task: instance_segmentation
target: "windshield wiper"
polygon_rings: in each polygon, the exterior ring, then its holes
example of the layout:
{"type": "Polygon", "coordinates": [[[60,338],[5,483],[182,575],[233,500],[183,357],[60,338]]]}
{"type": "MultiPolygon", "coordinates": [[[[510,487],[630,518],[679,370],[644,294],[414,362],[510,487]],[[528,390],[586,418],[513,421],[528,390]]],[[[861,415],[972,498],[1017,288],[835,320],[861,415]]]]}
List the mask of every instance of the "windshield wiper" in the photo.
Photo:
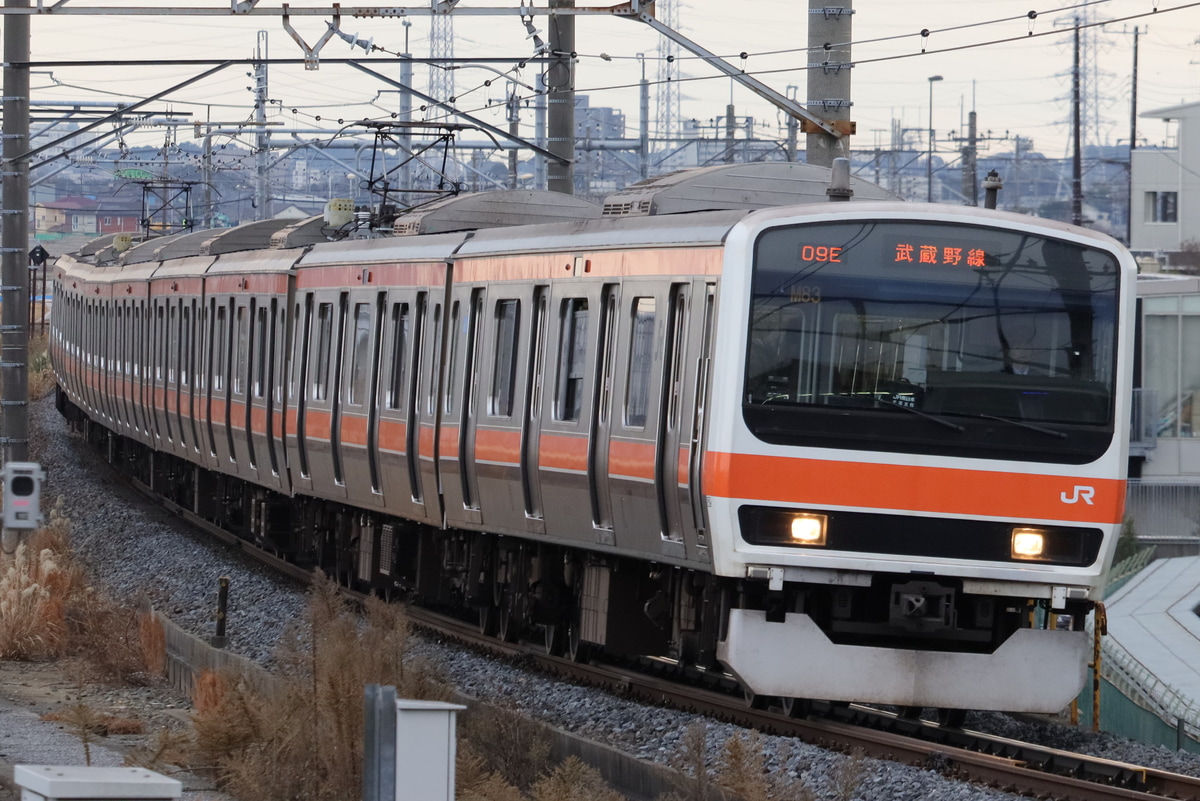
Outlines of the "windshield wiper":
{"type": "Polygon", "coordinates": [[[972,416],[979,418],[997,421],[1006,423],[1040,433],[1062,439],[1066,439],[1068,435],[1062,432],[1020,420],[981,413],[977,413],[972,416]]]}
{"type": "Polygon", "coordinates": [[[912,407],[906,406],[884,398],[876,397],[875,401],[910,413],[931,421],[943,426],[959,432],[965,431],[964,427],[952,422],[939,417],[919,410],[912,407]]]}

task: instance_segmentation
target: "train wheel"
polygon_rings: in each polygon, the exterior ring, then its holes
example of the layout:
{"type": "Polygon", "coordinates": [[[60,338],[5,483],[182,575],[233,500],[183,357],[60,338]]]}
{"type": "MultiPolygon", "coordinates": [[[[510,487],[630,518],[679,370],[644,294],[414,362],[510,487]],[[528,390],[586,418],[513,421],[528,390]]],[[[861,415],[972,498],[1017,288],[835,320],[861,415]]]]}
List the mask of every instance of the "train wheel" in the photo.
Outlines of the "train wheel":
{"type": "Polygon", "coordinates": [[[544,637],[544,644],[546,653],[553,656],[561,656],[564,652],[564,627],[557,624],[545,624],[542,626],[544,637]]]}
{"type": "Polygon", "coordinates": [[[811,699],[790,697],[781,697],[781,707],[783,712],[787,717],[798,719],[806,718],[811,712],[813,707],[811,699]]]}
{"type": "Polygon", "coordinates": [[[917,706],[902,706],[897,708],[897,717],[906,720],[919,720],[924,708],[917,706]]]}
{"type": "Polygon", "coordinates": [[[590,645],[582,640],[580,623],[576,617],[568,624],[564,639],[565,656],[571,661],[582,663],[588,661],[590,645]]]}
{"type": "Polygon", "coordinates": [[[492,636],[496,633],[497,621],[497,608],[489,604],[482,604],[478,606],[479,626],[479,633],[485,636],[492,636]]]}
{"type": "Polygon", "coordinates": [[[769,708],[773,697],[768,695],[761,695],[756,693],[749,688],[743,685],[743,692],[744,698],[747,708],[755,710],[765,710],[769,708]]]}
{"type": "Polygon", "coordinates": [[[962,709],[940,708],[937,711],[937,720],[941,726],[949,728],[961,728],[965,722],[967,710],[962,709]]]}

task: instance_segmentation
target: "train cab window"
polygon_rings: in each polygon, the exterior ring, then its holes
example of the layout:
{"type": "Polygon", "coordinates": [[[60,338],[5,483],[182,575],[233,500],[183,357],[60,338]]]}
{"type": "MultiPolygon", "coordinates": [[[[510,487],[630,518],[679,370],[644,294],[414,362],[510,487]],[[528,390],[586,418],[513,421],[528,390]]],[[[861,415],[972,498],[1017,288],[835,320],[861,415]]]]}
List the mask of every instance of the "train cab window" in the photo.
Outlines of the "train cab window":
{"type": "Polygon", "coordinates": [[[515,299],[497,301],[495,310],[496,330],[495,351],[493,360],[492,385],[489,401],[489,411],[492,417],[511,417],[513,407],[516,372],[516,354],[518,341],[520,301],[515,299]]]}
{"type": "Polygon", "coordinates": [[[368,379],[371,357],[372,336],[371,306],[366,303],[355,304],[354,315],[355,332],[351,363],[351,376],[349,392],[349,403],[353,405],[363,405],[368,393],[368,379]]]}
{"type": "Polygon", "coordinates": [[[588,301],[584,298],[572,298],[563,300],[560,312],[560,332],[558,362],[558,379],[556,385],[554,416],[555,421],[574,422],[579,421],[582,405],[587,347],[588,301]]]}
{"type": "Polygon", "coordinates": [[[639,297],[634,299],[632,307],[631,334],[624,412],[624,423],[626,427],[643,428],[646,424],[650,395],[651,374],[653,366],[655,328],[656,324],[656,299],[652,297],[639,297]]]}
{"type": "Polygon", "coordinates": [[[766,442],[824,447],[864,447],[880,450],[1087,463],[1106,450],[1114,431],[1115,350],[1119,279],[1115,258],[1103,250],[1022,232],[952,223],[866,220],[786,227],[764,232],[756,243],[752,298],[748,320],[743,416],[751,431],[766,442]]]}
{"type": "Polygon", "coordinates": [[[391,310],[392,345],[390,374],[388,382],[386,405],[389,410],[399,410],[403,408],[404,394],[404,384],[406,373],[407,354],[411,337],[410,327],[411,323],[409,303],[394,303],[391,310]]]}
{"type": "Polygon", "coordinates": [[[333,303],[320,303],[318,309],[316,338],[315,367],[313,375],[312,394],[312,400],[326,400],[328,393],[328,385],[333,319],[333,303]]]}

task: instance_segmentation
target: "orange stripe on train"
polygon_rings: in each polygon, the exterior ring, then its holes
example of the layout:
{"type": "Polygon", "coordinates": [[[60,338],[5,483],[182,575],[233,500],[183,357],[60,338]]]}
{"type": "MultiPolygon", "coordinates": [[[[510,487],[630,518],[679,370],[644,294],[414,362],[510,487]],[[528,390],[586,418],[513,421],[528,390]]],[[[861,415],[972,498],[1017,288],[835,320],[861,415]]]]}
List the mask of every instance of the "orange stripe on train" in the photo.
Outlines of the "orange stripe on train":
{"type": "Polygon", "coordinates": [[[1121,523],[1124,514],[1125,484],[1123,480],[1053,476],[934,467],[849,462],[710,452],[705,456],[704,489],[709,496],[766,502],[797,503],[815,507],[840,506],[873,509],[901,509],[927,513],[1058,520],[1092,523],[1121,523]]]}

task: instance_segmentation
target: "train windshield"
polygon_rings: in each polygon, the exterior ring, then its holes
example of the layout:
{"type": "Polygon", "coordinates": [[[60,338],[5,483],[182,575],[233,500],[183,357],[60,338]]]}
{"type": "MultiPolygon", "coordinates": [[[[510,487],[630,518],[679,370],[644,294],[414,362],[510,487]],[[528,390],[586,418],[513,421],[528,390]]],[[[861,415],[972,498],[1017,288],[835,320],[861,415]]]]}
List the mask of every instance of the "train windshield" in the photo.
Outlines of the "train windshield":
{"type": "Polygon", "coordinates": [[[1112,437],[1119,273],[1116,260],[1108,252],[1018,231],[954,224],[867,220],[813,224],[768,230],[756,242],[744,393],[744,418],[757,437],[778,443],[1083,463],[1102,455],[1112,437]]]}

